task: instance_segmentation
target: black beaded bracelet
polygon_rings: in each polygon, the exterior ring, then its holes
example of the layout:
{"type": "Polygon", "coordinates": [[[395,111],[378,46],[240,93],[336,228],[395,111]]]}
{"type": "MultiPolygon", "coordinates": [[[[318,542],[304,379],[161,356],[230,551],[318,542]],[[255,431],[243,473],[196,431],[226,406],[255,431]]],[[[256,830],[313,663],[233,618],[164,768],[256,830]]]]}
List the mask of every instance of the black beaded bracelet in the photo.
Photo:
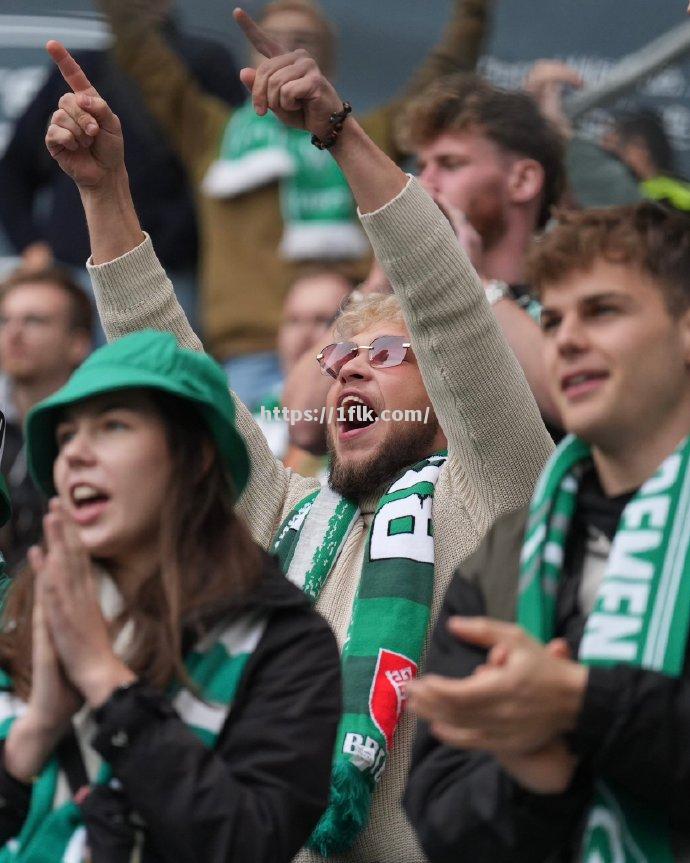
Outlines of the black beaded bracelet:
{"type": "Polygon", "coordinates": [[[352,106],[348,102],[344,102],[342,110],[331,115],[329,119],[329,124],[333,127],[327,138],[323,139],[318,138],[316,135],[312,135],[311,142],[314,146],[321,150],[329,149],[333,147],[343,127],[343,123],[352,110],[352,106]]]}

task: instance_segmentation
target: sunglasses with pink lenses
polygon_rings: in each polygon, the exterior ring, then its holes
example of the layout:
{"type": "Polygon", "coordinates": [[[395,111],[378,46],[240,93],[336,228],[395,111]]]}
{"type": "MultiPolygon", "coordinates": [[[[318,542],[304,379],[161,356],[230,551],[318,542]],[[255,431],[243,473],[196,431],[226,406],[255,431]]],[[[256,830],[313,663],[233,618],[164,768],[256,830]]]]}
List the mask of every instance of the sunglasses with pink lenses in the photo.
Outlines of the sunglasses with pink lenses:
{"type": "Polygon", "coordinates": [[[370,345],[358,345],[353,342],[340,342],[327,345],[316,357],[323,373],[336,379],[344,365],[355,358],[360,350],[367,350],[369,364],[376,368],[387,368],[399,365],[404,361],[407,351],[411,347],[411,343],[407,342],[400,336],[381,336],[374,339],[370,345]]]}

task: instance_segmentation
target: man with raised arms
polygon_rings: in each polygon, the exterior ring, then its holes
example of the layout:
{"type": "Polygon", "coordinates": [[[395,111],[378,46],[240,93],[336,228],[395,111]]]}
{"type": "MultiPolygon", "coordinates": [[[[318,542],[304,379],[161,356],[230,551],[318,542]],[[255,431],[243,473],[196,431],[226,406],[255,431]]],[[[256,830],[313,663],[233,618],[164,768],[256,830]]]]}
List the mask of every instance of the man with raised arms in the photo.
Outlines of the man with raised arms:
{"type": "MultiPolygon", "coordinates": [[[[327,406],[333,409],[329,426],[333,463],[329,488],[320,490],[316,481],[297,476],[274,459],[248,413],[238,404],[238,425],[250,451],[252,474],[239,505],[258,542],[277,554],[288,577],[308,590],[333,628],[343,651],[345,707],[335,751],[332,803],[299,860],[319,859],[313,855],[364,863],[421,863],[425,860],[400,806],[414,728],[413,719],[401,713],[401,687],[423,663],[427,632],[457,561],[472,552],[495,519],[525,503],[552,446],[521,370],[499,330],[474,271],[445,218],[425,192],[378,149],[351,116],[346,118],[331,152],[347,178],[362,214],[363,225],[395,288],[395,297],[376,298],[354,305],[342,318],[337,343],[322,351],[322,367],[333,379],[327,406]],[[428,410],[428,422],[383,420],[390,410],[428,410]]],[[[80,188],[92,241],[91,272],[106,333],[110,339],[146,326],[172,331],[183,345],[201,349],[140,226],[129,195],[118,122],[61,44],[47,46],[73,92],[53,118],[47,134],[47,148],[80,188]]],[[[271,110],[283,121],[329,143],[344,105],[306,51],[285,52],[239,9],[234,15],[265,62],[241,73],[259,115],[271,110]]],[[[511,604],[498,595],[490,611],[505,618],[512,614],[511,604]]]]}

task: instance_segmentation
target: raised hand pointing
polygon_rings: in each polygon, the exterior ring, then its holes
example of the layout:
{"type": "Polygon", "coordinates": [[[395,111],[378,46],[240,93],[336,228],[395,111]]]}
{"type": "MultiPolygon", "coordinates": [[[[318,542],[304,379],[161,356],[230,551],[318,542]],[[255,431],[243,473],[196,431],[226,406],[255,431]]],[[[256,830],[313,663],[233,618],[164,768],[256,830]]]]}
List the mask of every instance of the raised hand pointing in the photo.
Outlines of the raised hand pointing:
{"type": "Polygon", "coordinates": [[[49,41],[46,48],[71,91],[62,96],[52,117],[46,136],[46,145],[50,154],[80,188],[91,188],[100,185],[105,178],[124,170],[124,147],[120,122],[94,88],[77,62],[60,42],[49,41]]]}
{"type": "Polygon", "coordinates": [[[308,52],[302,49],[286,53],[283,46],[267,34],[244,10],[237,8],[233,14],[236,21],[253,47],[266,59],[255,69],[246,68],[241,71],[241,80],[250,91],[255,110],[261,117],[270,109],[287,125],[308,130],[319,137],[325,136],[330,128],[329,117],[342,109],[342,101],[333,87],[308,52]]]}

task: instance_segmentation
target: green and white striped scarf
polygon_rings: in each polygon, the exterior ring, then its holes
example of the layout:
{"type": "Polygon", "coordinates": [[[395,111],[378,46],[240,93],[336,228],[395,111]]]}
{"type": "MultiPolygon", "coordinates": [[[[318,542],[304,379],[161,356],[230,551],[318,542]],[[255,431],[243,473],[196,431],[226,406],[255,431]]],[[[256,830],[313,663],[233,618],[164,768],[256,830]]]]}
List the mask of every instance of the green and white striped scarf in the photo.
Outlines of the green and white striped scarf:
{"type": "MultiPolygon", "coordinates": [[[[247,662],[261,639],[267,622],[264,616],[250,614],[228,626],[209,633],[184,660],[191,679],[197,688],[196,693],[180,686],[172,687],[170,693],[172,704],[182,719],[207,747],[213,748],[229,713],[247,662]]],[[[72,800],[54,808],[60,770],[55,757],[48,761],[33,787],[29,813],[19,836],[7,842],[0,852],[0,863],[87,863],[90,859],[85,828],[82,821],[80,809],[72,800]]],[[[0,739],[6,739],[14,719],[25,710],[26,704],[13,695],[11,679],[0,670],[0,739]]],[[[101,760],[94,782],[109,783],[113,778],[109,765],[101,760]]]]}
{"type": "Polygon", "coordinates": [[[367,253],[368,244],[358,222],[350,189],[339,167],[329,154],[314,147],[307,132],[284,126],[271,111],[260,118],[249,102],[233,113],[222,139],[219,158],[210,167],[202,183],[203,192],[213,198],[233,198],[272,182],[279,181],[281,209],[284,223],[284,233],[280,248],[281,255],[289,260],[322,259],[332,260],[358,258],[367,253]]]}
{"type": "MultiPolygon", "coordinates": [[[[344,704],[335,745],[330,803],[307,845],[326,857],[349,849],[368,821],[372,794],[385,768],[402,708],[401,684],[416,676],[428,627],[434,583],[434,547],[432,513],[435,486],[446,457],[444,452],[424,460],[406,470],[389,488],[378,503],[365,545],[364,559],[342,659],[344,704]]],[[[286,576],[315,600],[333,569],[349,534],[360,515],[358,507],[326,487],[309,495],[286,517],[271,546],[286,576]]]]}
{"type": "MultiPolygon", "coordinates": [[[[594,607],[586,622],[578,658],[584,665],[607,666],[622,663],[677,677],[682,673],[690,618],[690,438],[683,441],[635,495],[623,511],[594,607]]],[[[591,456],[590,446],[571,435],[563,440],[545,467],[532,500],[521,560],[518,620],[528,632],[546,643],[554,636],[557,594],[570,522],[574,513],[581,469],[591,456]]],[[[588,816],[581,859],[586,863],[673,863],[670,845],[668,825],[663,813],[643,807],[613,785],[600,781],[588,816]]]]}

